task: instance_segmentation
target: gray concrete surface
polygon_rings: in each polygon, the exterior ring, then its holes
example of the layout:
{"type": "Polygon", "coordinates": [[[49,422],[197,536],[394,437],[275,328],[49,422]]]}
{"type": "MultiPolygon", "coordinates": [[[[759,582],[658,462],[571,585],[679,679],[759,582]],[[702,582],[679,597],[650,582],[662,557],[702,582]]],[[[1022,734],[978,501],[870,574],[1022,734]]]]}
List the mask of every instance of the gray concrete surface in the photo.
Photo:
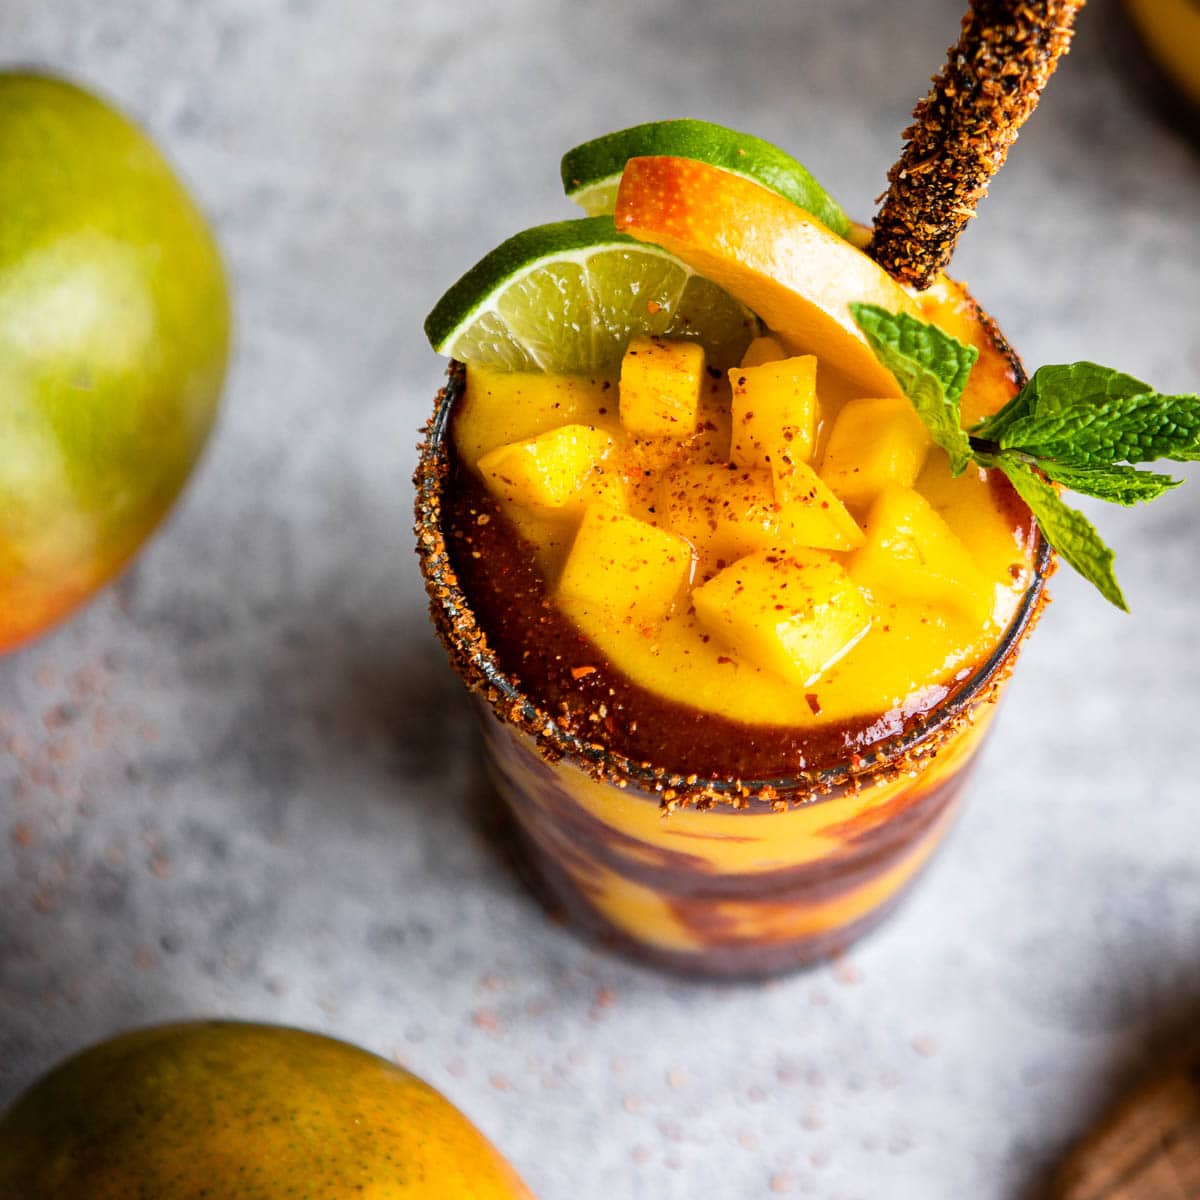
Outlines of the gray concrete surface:
{"type": "MultiPolygon", "coordinates": [[[[572,214],[557,190],[557,156],[577,140],[645,118],[693,114],[754,131],[792,149],[856,214],[869,215],[912,105],[957,30],[958,0],[734,3],[730,0],[427,2],[300,0],[6,0],[0,11],[0,56],[64,70],[114,96],[166,145],[215,219],[237,287],[239,348],[217,437],[177,512],[126,577],[70,623],[0,665],[0,1105],[65,1052],[130,1024],[206,1013],[272,1019],[328,1030],[411,1065],[468,1110],[547,1200],[794,1195],[836,1200],[1029,1200],[1069,1143],[1117,1090],[1194,1028],[1200,1003],[1200,789],[1196,782],[1200,485],[1140,512],[1102,514],[1135,615],[1117,615],[1067,574],[1017,676],[960,826],[905,910],[843,962],[768,986],[691,985],[615,959],[547,921],[513,876],[477,816],[482,785],[466,703],[429,633],[408,530],[414,442],[442,370],[419,326],[443,286],[515,228],[572,214]]],[[[1200,386],[1200,152],[1157,119],[1135,86],[1112,7],[1098,2],[954,263],[1032,365],[1091,356],[1178,391],[1200,386]]]]}

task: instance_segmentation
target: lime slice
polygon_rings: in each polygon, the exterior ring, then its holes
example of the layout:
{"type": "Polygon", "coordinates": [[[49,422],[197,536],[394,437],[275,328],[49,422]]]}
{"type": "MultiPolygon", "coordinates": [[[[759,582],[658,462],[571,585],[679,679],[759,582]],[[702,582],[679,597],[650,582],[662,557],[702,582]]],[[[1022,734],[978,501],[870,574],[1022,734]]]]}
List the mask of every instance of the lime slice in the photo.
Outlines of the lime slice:
{"type": "Polygon", "coordinates": [[[633,157],[662,156],[694,159],[732,172],[770,188],[818,218],[839,236],[846,236],[850,225],[847,215],[802,164],[768,141],[694,118],[644,123],[591,140],[569,151],[562,160],[561,173],[567,196],[593,215],[613,212],[619,181],[626,162],[633,157]]]}
{"type": "Polygon", "coordinates": [[[611,217],[602,216],[539,226],[519,233],[489,253],[444,294],[425,321],[425,330],[434,350],[462,361],[506,370],[615,376],[629,338],[637,333],[697,340],[705,346],[710,365],[722,369],[735,365],[760,327],[757,317],[727,293],[658,247],[616,232],[611,217]]]}

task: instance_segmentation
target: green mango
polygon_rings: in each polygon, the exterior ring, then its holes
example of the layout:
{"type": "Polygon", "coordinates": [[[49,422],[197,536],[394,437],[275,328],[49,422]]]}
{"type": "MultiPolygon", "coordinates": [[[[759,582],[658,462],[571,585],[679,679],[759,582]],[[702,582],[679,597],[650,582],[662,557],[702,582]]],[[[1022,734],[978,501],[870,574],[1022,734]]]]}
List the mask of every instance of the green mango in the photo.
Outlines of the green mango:
{"type": "Polygon", "coordinates": [[[64,80],[27,73],[0,73],[0,653],[35,635],[70,612],[123,567],[168,510],[196,462],[216,413],[229,355],[231,320],[227,281],[216,243],[203,217],[167,162],[139,129],[105,102],[64,80]]]}
{"type": "Polygon", "coordinates": [[[374,1200],[533,1200],[519,1178],[478,1130],[439,1093],[409,1072],[347,1043],[294,1029],[232,1022],[196,1022],[134,1031],[104,1042],[69,1059],[36,1083],[0,1118],[0,1197],[24,1200],[374,1200]]]}

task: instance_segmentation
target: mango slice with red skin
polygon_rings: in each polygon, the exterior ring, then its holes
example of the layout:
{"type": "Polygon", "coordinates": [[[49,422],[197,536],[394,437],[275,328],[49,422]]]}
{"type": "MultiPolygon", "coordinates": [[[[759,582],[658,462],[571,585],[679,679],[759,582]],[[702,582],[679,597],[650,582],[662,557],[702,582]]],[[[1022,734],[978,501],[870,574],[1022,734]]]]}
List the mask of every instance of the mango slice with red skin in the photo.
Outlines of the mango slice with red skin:
{"type": "Polygon", "coordinates": [[[828,229],[820,220],[760,184],[702,162],[674,157],[632,158],[626,165],[618,191],[614,220],[618,230],[662,247],[733,295],[759,316],[785,347],[795,354],[811,353],[857,382],[868,395],[901,396],[895,378],[879,362],[855,322],[849,306],[855,302],[878,305],[894,313],[920,314],[913,298],[866,255],[828,229]]]}

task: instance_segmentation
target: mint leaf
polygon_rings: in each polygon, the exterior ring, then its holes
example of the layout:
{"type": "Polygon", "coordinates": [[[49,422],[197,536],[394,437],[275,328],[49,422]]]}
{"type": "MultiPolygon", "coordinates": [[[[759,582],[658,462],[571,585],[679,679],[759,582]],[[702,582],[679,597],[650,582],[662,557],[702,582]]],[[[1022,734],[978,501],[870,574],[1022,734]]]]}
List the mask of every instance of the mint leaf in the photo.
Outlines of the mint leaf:
{"type": "Polygon", "coordinates": [[[1054,459],[1080,466],[1102,466],[1120,462],[1141,463],[1163,458],[1185,461],[1200,457],[1200,397],[1168,397],[1149,391],[1139,396],[1109,400],[1102,405],[1083,399],[1063,406],[1057,413],[1047,416],[1034,412],[1013,422],[998,440],[1002,449],[1017,449],[1038,458],[1054,459]]]}
{"type": "Polygon", "coordinates": [[[1040,460],[1052,460],[1079,467],[1106,467],[1120,462],[1139,463],[1162,458],[1184,461],[1200,458],[1200,397],[1191,395],[1165,396],[1129,376],[1090,362],[1041,367],[1018,396],[997,414],[972,430],[972,435],[992,442],[1001,449],[1015,450],[1040,460]]]}
{"type": "Polygon", "coordinates": [[[969,441],[961,423],[959,401],[979,351],[967,346],[932,325],[903,314],[893,314],[878,306],[855,303],[850,305],[852,315],[878,359],[896,378],[902,390],[926,425],[932,438],[949,455],[952,475],[960,475],[971,460],[972,453],[969,441]]]}
{"type": "Polygon", "coordinates": [[[1071,364],[1046,366],[1039,369],[1016,397],[995,414],[981,422],[971,430],[972,435],[997,442],[1014,421],[1034,413],[1050,416],[1060,410],[1063,402],[1077,398],[1096,403],[1144,394],[1152,390],[1144,383],[1114,370],[1084,361],[1071,364]]]}
{"type": "Polygon", "coordinates": [[[1050,483],[1038,476],[1027,462],[1009,455],[999,455],[990,459],[988,465],[998,466],[1009,478],[1017,492],[1029,507],[1048,542],[1072,567],[1097,587],[1103,596],[1123,611],[1129,611],[1113,570],[1114,553],[1102,540],[1096,530],[1084,515],[1066,505],[1050,483]]]}
{"type": "Polygon", "coordinates": [[[1136,469],[1130,466],[1112,465],[1105,467],[1079,467],[1041,459],[1038,465],[1050,479],[1073,491],[1126,506],[1155,499],[1164,492],[1180,485],[1183,481],[1169,476],[1136,469]]]}

